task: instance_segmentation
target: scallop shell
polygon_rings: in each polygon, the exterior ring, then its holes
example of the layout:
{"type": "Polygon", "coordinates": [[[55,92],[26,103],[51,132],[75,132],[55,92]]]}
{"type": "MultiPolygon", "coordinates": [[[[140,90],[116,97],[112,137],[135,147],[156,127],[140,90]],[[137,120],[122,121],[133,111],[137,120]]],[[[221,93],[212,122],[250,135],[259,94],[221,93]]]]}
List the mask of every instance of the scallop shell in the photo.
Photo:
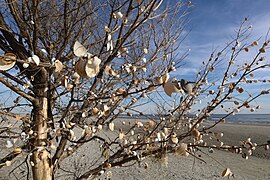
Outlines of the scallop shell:
{"type": "Polygon", "coordinates": [[[112,122],[110,123],[109,124],[109,129],[112,131],[114,131],[114,123],[112,122]]]}
{"type": "Polygon", "coordinates": [[[5,57],[0,58],[0,70],[5,71],[10,69],[13,68],[13,67],[16,63],[16,55],[12,53],[7,53],[3,56],[5,57]]]}
{"type": "Polygon", "coordinates": [[[232,174],[231,170],[228,168],[226,168],[222,173],[222,177],[225,177],[233,175],[232,174]]]}
{"type": "Polygon", "coordinates": [[[86,49],[82,44],[77,41],[76,41],[73,48],[73,53],[74,51],[75,56],[80,57],[82,57],[86,55],[87,54],[87,50],[86,49]]]}
{"type": "Polygon", "coordinates": [[[171,96],[173,92],[180,92],[180,89],[177,88],[175,84],[175,83],[172,82],[176,79],[172,79],[170,80],[169,81],[165,83],[164,88],[165,93],[169,96],[171,96]]]}
{"type": "Polygon", "coordinates": [[[78,73],[80,77],[85,78],[91,78],[96,76],[96,75],[99,71],[100,70],[99,65],[101,62],[101,60],[97,57],[95,55],[95,57],[87,59],[83,58],[79,58],[81,59],[76,63],[75,68],[76,72],[78,73]]]}
{"type": "Polygon", "coordinates": [[[200,132],[196,129],[194,129],[191,131],[191,135],[196,138],[198,138],[200,136],[200,132]]]}
{"type": "Polygon", "coordinates": [[[175,152],[177,156],[178,155],[185,156],[185,157],[189,155],[189,153],[187,151],[188,147],[186,143],[180,143],[178,147],[177,147],[175,152]]]}

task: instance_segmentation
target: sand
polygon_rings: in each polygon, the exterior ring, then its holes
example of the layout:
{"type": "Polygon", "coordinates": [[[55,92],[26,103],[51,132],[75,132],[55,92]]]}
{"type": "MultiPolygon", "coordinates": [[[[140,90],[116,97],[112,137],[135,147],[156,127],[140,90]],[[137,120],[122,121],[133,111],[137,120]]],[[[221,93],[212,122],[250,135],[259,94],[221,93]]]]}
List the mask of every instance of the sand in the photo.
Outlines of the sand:
{"type": "MultiPolygon", "coordinates": [[[[224,151],[216,150],[212,153],[208,153],[208,149],[202,149],[203,152],[197,152],[206,163],[198,160],[191,156],[186,157],[178,156],[171,154],[167,155],[168,161],[168,165],[154,158],[147,158],[140,164],[136,162],[133,166],[117,168],[111,168],[96,179],[107,179],[107,174],[110,170],[112,174],[112,179],[121,180],[151,179],[155,180],[192,179],[192,180],[215,179],[227,179],[221,177],[222,171],[227,167],[231,169],[234,174],[233,179],[242,179],[253,180],[258,179],[265,180],[270,179],[270,150],[266,151],[262,148],[261,149],[256,150],[254,155],[250,156],[248,160],[242,158],[240,154],[236,154],[224,151]],[[146,161],[149,165],[147,169],[143,168],[146,161]]],[[[98,142],[91,142],[81,147],[80,150],[69,159],[64,160],[58,172],[54,178],[58,180],[75,179],[75,177],[80,175],[88,169],[97,161],[103,161],[97,155],[100,151],[98,142]]],[[[236,124],[223,123],[212,129],[216,132],[223,132],[224,134],[222,140],[224,144],[233,145],[239,145],[239,141],[250,138],[258,144],[267,142],[270,138],[270,126],[258,125],[236,124]]],[[[24,166],[9,175],[9,171],[13,170],[9,167],[0,168],[0,180],[11,180],[16,179],[15,174],[19,180],[26,179],[25,173],[23,174],[18,174],[22,170],[27,167],[24,166]]],[[[1,157],[3,157],[3,151],[1,151],[1,157]]],[[[20,161],[16,161],[17,165],[20,161]]]]}

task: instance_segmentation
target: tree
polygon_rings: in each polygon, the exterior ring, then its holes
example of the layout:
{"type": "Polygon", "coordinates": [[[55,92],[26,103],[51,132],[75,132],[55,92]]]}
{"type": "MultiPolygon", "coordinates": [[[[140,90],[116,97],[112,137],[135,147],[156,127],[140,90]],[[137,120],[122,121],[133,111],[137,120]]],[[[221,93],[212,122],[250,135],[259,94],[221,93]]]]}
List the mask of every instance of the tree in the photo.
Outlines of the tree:
{"type": "MultiPolygon", "coordinates": [[[[13,1],[7,0],[1,3],[0,26],[1,70],[0,82],[19,96],[12,95],[13,101],[9,101],[4,104],[1,113],[19,120],[21,127],[19,132],[12,131],[12,126],[1,127],[1,134],[8,134],[7,146],[16,148],[0,160],[1,166],[10,166],[16,158],[25,157],[25,163],[30,162],[33,179],[52,179],[64,159],[68,158],[84,145],[96,141],[101,145],[100,156],[101,160],[96,162],[92,168],[86,170],[76,178],[80,179],[97,176],[101,171],[133,161],[142,161],[144,157],[154,155],[162,159],[166,153],[173,152],[186,156],[193,153],[193,149],[212,146],[203,144],[202,135],[207,133],[213,127],[224,120],[226,116],[222,118],[213,125],[208,127],[201,127],[202,122],[212,114],[214,110],[226,103],[233,101],[236,107],[228,111],[227,116],[238,111],[244,107],[254,109],[249,103],[261,95],[268,94],[270,90],[266,90],[253,94],[248,94],[247,98],[239,102],[234,99],[233,94],[237,91],[242,94],[245,90],[239,84],[254,82],[246,78],[259,69],[269,67],[262,56],[270,40],[265,40],[264,44],[251,61],[235,69],[233,65],[240,54],[258,45],[256,41],[250,45],[244,42],[250,29],[242,24],[236,36],[225,48],[218,52],[214,51],[208,61],[204,63],[194,82],[183,80],[169,79],[170,73],[181,66],[181,62],[186,56],[189,51],[177,55],[181,43],[184,38],[183,30],[188,19],[186,16],[189,12],[190,2],[182,2],[164,5],[162,0],[144,1],[97,1],[85,0],[77,1],[73,0],[57,1],[13,1]],[[170,96],[174,93],[182,92],[182,96],[174,108],[167,109],[164,105],[160,110],[158,121],[149,116],[149,122],[145,123],[138,121],[124,125],[115,124],[117,117],[125,112],[130,117],[134,111],[148,117],[134,108],[152,93],[156,92],[159,87],[164,89],[166,94],[170,96]],[[227,63],[223,79],[212,84],[207,84],[207,78],[222,61],[227,63]],[[190,112],[197,100],[205,96],[211,96],[208,102],[191,121],[190,112]],[[10,137],[24,139],[20,145],[10,141],[10,137]],[[190,144],[186,139],[191,136],[194,141],[190,144]],[[226,52],[230,54],[229,60],[224,59],[226,52]],[[22,109],[30,113],[22,115],[22,109]],[[106,136],[101,136],[99,132],[105,132],[106,136]],[[216,92],[211,89],[217,88],[216,92]],[[105,127],[109,129],[106,133],[105,127]]],[[[219,148],[228,149],[237,152],[242,148],[250,150],[255,146],[249,141],[245,141],[251,147],[225,146],[219,148]]]]}

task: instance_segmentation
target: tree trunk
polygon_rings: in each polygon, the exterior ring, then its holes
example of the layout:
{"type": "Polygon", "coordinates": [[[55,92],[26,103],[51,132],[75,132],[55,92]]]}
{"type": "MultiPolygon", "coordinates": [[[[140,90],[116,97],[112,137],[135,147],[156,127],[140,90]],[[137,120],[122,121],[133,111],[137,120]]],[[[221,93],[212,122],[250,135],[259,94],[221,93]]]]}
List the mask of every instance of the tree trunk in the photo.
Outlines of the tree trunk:
{"type": "Polygon", "coordinates": [[[48,120],[48,107],[47,84],[47,79],[48,75],[45,69],[43,69],[36,78],[38,78],[36,82],[34,82],[34,86],[36,98],[37,101],[34,104],[33,113],[33,129],[34,133],[33,146],[33,153],[31,157],[31,161],[33,178],[35,180],[51,180],[53,176],[53,166],[51,162],[50,153],[46,150],[47,142],[48,120]]]}

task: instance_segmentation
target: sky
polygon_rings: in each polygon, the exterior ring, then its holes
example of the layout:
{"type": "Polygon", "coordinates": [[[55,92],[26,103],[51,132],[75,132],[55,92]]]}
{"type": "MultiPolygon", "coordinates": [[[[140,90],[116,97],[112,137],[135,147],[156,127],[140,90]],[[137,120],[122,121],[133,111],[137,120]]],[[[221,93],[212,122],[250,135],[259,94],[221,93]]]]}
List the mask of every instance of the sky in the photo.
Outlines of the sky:
{"type": "MultiPolygon", "coordinates": [[[[188,80],[193,81],[197,73],[202,62],[207,60],[214,49],[224,47],[226,43],[231,41],[233,36],[240,25],[244,18],[248,18],[248,22],[252,27],[252,33],[250,37],[250,43],[261,37],[265,38],[266,33],[270,27],[270,0],[191,0],[192,7],[189,16],[190,21],[186,29],[189,34],[181,46],[184,53],[188,48],[190,51],[189,56],[185,59],[183,68],[179,68],[175,72],[171,74],[179,79],[183,78],[188,80]]],[[[256,103],[260,104],[262,108],[255,113],[270,114],[270,95],[258,99],[256,103]]],[[[267,69],[258,73],[258,78],[265,78],[270,79],[270,69],[267,69]]],[[[260,90],[262,88],[266,88],[266,85],[252,85],[250,90],[251,92],[260,90]]],[[[155,109],[154,105],[146,110],[151,111],[155,109]]],[[[173,98],[166,98],[168,101],[173,100],[173,98]]],[[[253,56],[250,55],[243,58],[250,58],[253,56]]],[[[270,57],[270,53],[269,52],[265,54],[270,57]]],[[[241,113],[247,113],[250,111],[244,111],[241,113]]],[[[270,88],[269,84],[267,88],[270,88]]]]}
{"type": "MultiPolygon", "coordinates": [[[[250,38],[251,42],[261,37],[265,38],[266,33],[270,27],[270,0],[191,0],[193,6],[190,16],[190,23],[191,31],[185,42],[184,46],[190,47],[191,51],[187,61],[190,61],[190,71],[185,70],[191,74],[183,73],[183,77],[192,78],[198,69],[198,65],[204,60],[207,60],[213,49],[224,47],[225,43],[230,41],[235,32],[239,27],[244,18],[248,18],[248,23],[252,24],[252,32],[250,38]]],[[[270,113],[270,96],[268,95],[256,100],[263,107],[255,113],[270,113]]],[[[258,78],[265,78],[270,79],[270,69],[267,69],[258,73],[258,78]]],[[[261,88],[266,88],[266,85],[252,85],[250,91],[255,91],[261,88]]],[[[270,57],[270,53],[269,52],[265,55],[270,57]]],[[[251,55],[246,57],[244,58],[250,58],[251,55]]]]}

